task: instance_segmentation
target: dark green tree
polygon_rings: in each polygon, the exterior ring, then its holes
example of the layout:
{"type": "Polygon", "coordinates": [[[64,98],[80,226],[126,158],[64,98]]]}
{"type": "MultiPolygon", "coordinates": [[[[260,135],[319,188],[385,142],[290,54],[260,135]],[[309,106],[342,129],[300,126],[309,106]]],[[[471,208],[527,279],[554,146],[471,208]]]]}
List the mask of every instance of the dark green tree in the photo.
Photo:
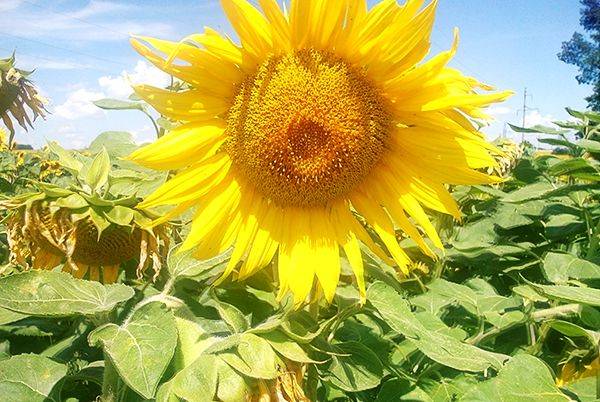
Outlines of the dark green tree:
{"type": "Polygon", "coordinates": [[[593,94],[586,98],[590,108],[594,110],[600,110],[600,0],[581,0],[582,5],[580,22],[587,35],[575,32],[570,40],[562,43],[562,49],[558,56],[561,61],[578,67],[580,73],[575,77],[580,84],[588,84],[593,85],[593,94]]]}

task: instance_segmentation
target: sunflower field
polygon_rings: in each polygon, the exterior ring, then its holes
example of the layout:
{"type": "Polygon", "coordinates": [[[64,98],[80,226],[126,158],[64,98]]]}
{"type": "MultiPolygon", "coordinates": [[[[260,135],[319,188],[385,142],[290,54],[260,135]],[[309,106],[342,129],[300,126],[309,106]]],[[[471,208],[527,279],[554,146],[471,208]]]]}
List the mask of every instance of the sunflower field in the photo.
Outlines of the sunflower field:
{"type": "Polygon", "coordinates": [[[488,142],[480,130],[489,118],[486,108],[511,96],[447,66],[459,46],[458,30],[450,50],[427,56],[436,3],[383,1],[368,9],[365,1],[292,0],[287,10],[274,1],[221,0],[221,4],[240,40],[234,41],[209,28],[180,42],[134,36],[130,43],[139,54],[173,78],[168,88],[134,85],[129,99],[101,99],[93,103],[111,115],[126,111],[146,114],[157,134],[154,143],[139,145],[127,131],[102,132],[83,149],[68,149],[51,140],[43,149],[24,149],[14,139],[17,125],[30,130],[49,113],[28,72],[18,69],[18,55],[0,61],[0,237],[0,402],[151,401],[165,402],[470,401],[596,401],[600,396],[600,113],[567,109],[572,119],[544,126],[510,128],[546,145],[546,151],[505,139],[488,142]]]}

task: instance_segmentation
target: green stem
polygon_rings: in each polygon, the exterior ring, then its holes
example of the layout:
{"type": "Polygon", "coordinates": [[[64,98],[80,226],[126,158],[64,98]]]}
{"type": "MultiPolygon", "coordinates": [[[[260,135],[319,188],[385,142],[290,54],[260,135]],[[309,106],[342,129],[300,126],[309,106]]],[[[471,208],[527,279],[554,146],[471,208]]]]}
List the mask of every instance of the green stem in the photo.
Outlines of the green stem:
{"type": "Polygon", "coordinates": [[[158,126],[154,119],[148,112],[144,111],[143,112],[151,121],[155,129],[157,137],[158,138],[162,137],[163,133],[159,127],[158,126]]]}
{"type": "MultiPolygon", "coordinates": [[[[532,322],[540,322],[549,319],[577,315],[581,310],[581,304],[568,304],[560,306],[541,310],[532,313],[530,318],[532,322]]],[[[484,343],[519,325],[523,324],[523,321],[519,321],[505,327],[499,328],[494,328],[487,332],[481,333],[476,336],[469,339],[466,342],[474,345],[484,343]]]]}
{"type": "Polygon", "coordinates": [[[590,243],[586,257],[589,259],[597,254],[600,244],[600,221],[599,219],[598,223],[595,228],[592,232],[592,237],[591,235],[590,243]]]}

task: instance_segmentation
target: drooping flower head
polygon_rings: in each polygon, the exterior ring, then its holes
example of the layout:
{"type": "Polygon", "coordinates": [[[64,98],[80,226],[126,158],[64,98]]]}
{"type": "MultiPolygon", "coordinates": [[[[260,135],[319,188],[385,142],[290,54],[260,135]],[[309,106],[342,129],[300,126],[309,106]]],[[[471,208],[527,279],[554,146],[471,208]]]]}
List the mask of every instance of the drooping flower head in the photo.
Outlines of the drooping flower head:
{"type": "Polygon", "coordinates": [[[15,68],[15,57],[14,54],[9,58],[5,59],[0,59],[0,118],[11,134],[7,146],[12,147],[12,139],[15,131],[12,119],[16,120],[19,125],[26,130],[32,126],[32,122],[40,115],[43,119],[46,113],[45,104],[47,101],[39,95],[38,91],[28,78],[33,73],[15,68]],[[29,109],[34,117],[29,117],[29,109]]]}
{"type": "Polygon", "coordinates": [[[493,149],[476,130],[470,119],[487,118],[481,108],[509,97],[510,92],[484,93],[493,89],[447,65],[457,50],[457,33],[451,49],[422,62],[428,53],[436,1],[409,0],[402,6],[394,0],[384,0],[368,10],[365,0],[291,0],[288,13],[273,0],[259,0],[260,11],[245,0],[222,0],[222,6],[238,35],[240,45],[209,28],[178,43],[144,37],[132,39],[133,47],[159,68],[190,85],[189,89],[178,93],[141,84],[134,91],[166,117],[182,124],[158,140],[132,154],[130,159],[151,168],[181,171],[146,199],[142,206],[175,205],[167,220],[194,206],[196,211],[191,230],[181,249],[195,249],[196,258],[205,259],[234,247],[225,274],[245,278],[275,260],[278,269],[280,296],[291,290],[298,305],[304,300],[316,283],[329,301],[333,298],[340,275],[340,255],[345,255],[352,267],[362,296],[365,292],[360,242],[407,274],[410,260],[398,243],[395,228],[401,229],[429,255],[435,255],[430,245],[443,246],[424,208],[459,217],[459,210],[444,184],[492,183],[499,180],[477,170],[494,164],[493,149]],[[354,214],[361,215],[388,250],[380,249],[354,214]]]}
{"type": "Polygon", "coordinates": [[[116,281],[122,264],[132,260],[138,261],[137,273],[140,277],[145,270],[151,266],[156,277],[160,268],[159,248],[167,239],[164,226],[159,226],[152,229],[145,226],[152,220],[130,206],[105,204],[98,212],[98,207],[87,203],[85,198],[78,193],[48,185],[44,191],[19,195],[7,200],[0,200],[0,207],[7,210],[6,224],[11,263],[26,268],[51,270],[62,264],[64,271],[72,273],[75,277],[111,283],[116,281]]]}

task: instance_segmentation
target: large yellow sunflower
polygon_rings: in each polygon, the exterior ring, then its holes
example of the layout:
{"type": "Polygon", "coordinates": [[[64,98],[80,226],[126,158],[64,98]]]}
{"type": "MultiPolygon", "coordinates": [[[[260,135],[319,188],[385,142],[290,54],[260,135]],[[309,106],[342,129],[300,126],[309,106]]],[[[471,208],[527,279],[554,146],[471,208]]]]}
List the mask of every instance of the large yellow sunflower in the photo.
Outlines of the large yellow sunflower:
{"type": "Polygon", "coordinates": [[[475,170],[494,165],[493,149],[476,130],[470,119],[487,118],[481,108],[509,97],[510,92],[479,93],[493,89],[447,66],[457,48],[457,34],[451,49],[422,62],[428,53],[436,0],[423,7],[423,0],[409,0],[402,6],[394,0],[385,0],[368,10],[365,0],[291,0],[288,13],[274,0],[258,0],[262,12],[245,0],[222,0],[222,5],[240,40],[240,46],[209,28],[178,43],[144,37],[132,38],[133,46],[154,65],[189,84],[189,90],[173,92],[145,85],[135,87],[135,92],[165,116],[183,123],[165,136],[133,153],[131,159],[149,168],[169,170],[178,169],[179,173],[146,199],[142,206],[175,205],[167,220],[192,207],[198,208],[189,234],[182,247],[195,250],[196,258],[207,259],[233,246],[233,253],[224,275],[246,278],[276,258],[281,296],[291,290],[296,303],[302,303],[317,282],[328,301],[333,298],[339,278],[341,249],[351,264],[361,295],[365,294],[360,242],[390,262],[388,255],[376,245],[354,214],[359,213],[377,234],[401,272],[408,273],[409,258],[398,244],[395,229],[401,229],[429,255],[435,255],[425,237],[438,249],[443,246],[423,207],[460,217],[458,208],[443,184],[491,183],[500,180],[475,170]]]}

